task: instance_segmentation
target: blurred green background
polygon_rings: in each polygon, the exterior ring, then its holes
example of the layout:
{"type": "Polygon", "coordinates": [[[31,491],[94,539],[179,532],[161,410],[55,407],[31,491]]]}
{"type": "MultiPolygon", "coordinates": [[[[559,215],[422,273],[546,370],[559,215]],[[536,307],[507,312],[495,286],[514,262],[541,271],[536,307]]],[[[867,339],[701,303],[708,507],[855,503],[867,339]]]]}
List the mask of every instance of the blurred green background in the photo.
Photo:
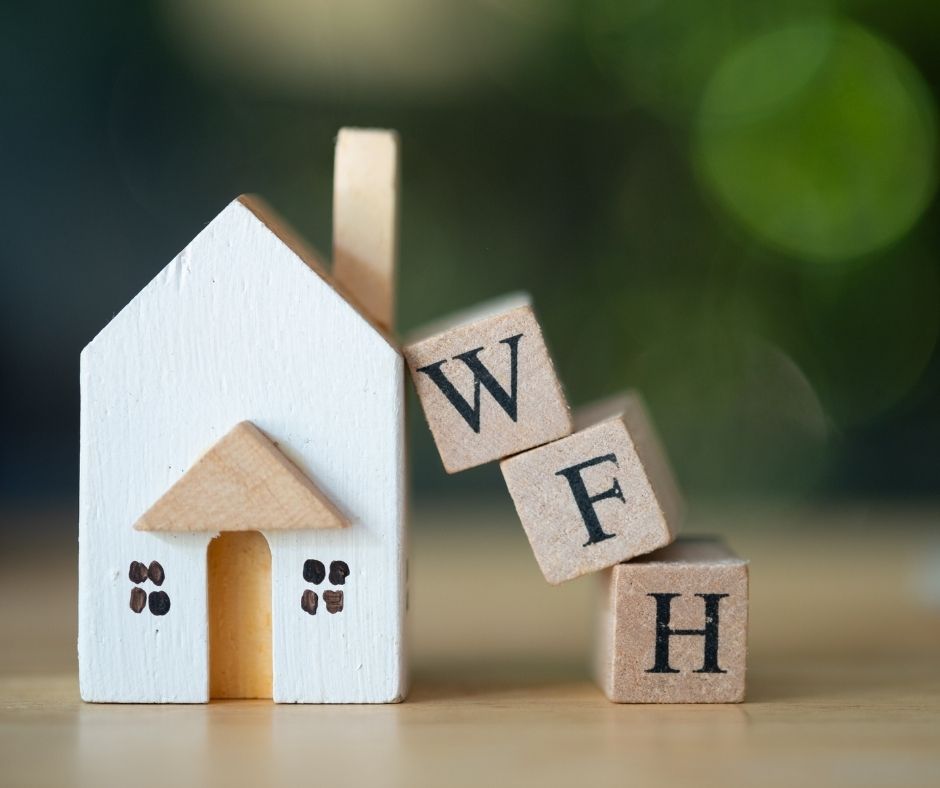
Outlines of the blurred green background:
{"type": "MultiPolygon", "coordinates": [[[[3,232],[0,237],[1,493],[4,502],[74,500],[77,490],[78,357],[81,347],[229,201],[241,192],[259,192],[320,250],[330,250],[333,137],[340,125],[393,126],[403,135],[403,185],[399,325],[403,331],[455,308],[517,288],[531,291],[572,403],[583,403],[629,385],[643,390],[690,498],[784,500],[831,497],[924,499],[940,493],[940,228],[937,205],[937,89],[940,84],[940,5],[926,1],[844,2],[725,0],[175,0],[155,3],[102,1],[5,3],[0,11],[0,150],[3,232]]],[[[505,494],[495,465],[446,478],[417,407],[412,409],[413,477],[418,494],[505,494]]]]}

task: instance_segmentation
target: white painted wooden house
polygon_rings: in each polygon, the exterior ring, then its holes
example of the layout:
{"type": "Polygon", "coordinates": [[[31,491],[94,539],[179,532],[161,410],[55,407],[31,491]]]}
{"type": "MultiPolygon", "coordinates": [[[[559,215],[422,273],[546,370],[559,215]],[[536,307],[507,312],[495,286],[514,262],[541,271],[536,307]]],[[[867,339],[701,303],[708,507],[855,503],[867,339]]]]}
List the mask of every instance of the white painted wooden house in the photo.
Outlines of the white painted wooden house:
{"type": "MultiPolygon", "coordinates": [[[[348,296],[300,242],[253,197],[234,200],[95,337],[82,354],[79,648],[81,697],[88,702],[206,702],[213,696],[268,696],[279,702],[393,702],[406,692],[403,632],[406,599],[403,359],[379,322],[388,324],[390,287],[375,301],[376,281],[362,276],[363,265],[388,285],[393,271],[397,140],[387,133],[343,131],[339,137],[334,214],[334,276],[348,296]],[[240,494],[204,483],[183,517],[218,530],[181,530],[178,524],[156,522],[154,504],[184,488],[181,481],[203,454],[245,420],[275,444],[271,453],[323,496],[328,509],[340,513],[346,527],[316,527],[264,520],[263,543],[254,531],[235,530],[213,573],[206,568],[210,545],[228,522],[241,530],[254,510],[240,506],[240,494]],[[213,672],[218,664],[255,674],[244,693],[213,672]],[[344,140],[355,154],[341,159],[344,140]],[[239,543],[237,533],[254,538],[239,543]]],[[[268,488],[268,513],[285,503],[268,488]]]]}

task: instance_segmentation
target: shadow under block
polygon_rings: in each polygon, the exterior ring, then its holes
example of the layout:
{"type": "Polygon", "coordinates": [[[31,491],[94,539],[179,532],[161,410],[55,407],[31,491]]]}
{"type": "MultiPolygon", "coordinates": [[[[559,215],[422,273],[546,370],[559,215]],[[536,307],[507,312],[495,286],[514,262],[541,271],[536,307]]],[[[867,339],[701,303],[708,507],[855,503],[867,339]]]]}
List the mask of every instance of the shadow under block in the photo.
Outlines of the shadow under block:
{"type": "Polygon", "coordinates": [[[629,703],[732,703],[744,700],[747,647],[748,607],[748,565],[717,539],[684,538],[657,552],[611,568],[602,575],[596,674],[597,682],[610,701],[629,703]]]}
{"type": "Polygon", "coordinates": [[[603,414],[607,418],[559,440],[503,460],[500,468],[540,568],[548,583],[556,584],[599,570],[668,545],[676,537],[682,506],[679,493],[647,414],[637,394],[629,394],[592,409],[596,418],[603,414]]]}
{"type": "Polygon", "coordinates": [[[137,531],[273,531],[303,528],[339,528],[346,525],[346,519],[330,500],[265,434],[248,420],[236,425],[213,445],[133,526],[137,531]]]}
{"type": "Polygon", "coordinates": [[[404,353],[425,415],[446,471],[450,474],[497,460],[569,434],[572,428],[570,412],[528,296],[517,295],[483,305],[429,327],[404,347],[404,353]]]}

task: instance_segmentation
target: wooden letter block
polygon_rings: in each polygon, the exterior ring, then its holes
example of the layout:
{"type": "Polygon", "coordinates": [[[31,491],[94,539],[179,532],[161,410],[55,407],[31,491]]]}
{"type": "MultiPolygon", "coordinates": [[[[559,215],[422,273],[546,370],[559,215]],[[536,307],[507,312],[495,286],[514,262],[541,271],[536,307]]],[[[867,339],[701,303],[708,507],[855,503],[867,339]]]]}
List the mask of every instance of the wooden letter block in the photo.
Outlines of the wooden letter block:
{"type": "Polygon", "coordinates": [[[425,329],[403,349],[423,409],[447,473],[453,473],[496,460],[569,434],[572,428],[569,409],[528,296],[518,295],[492,302],[425,329]]]}
{"type": "Polygon", "coordinates": [[[631,703],[719,703],[742,702],[745,692],[746,650],[748,615],[748,563],[736,557],[720,540],[704,538],[684,538],[663,549],[639,559],[615,566],[603,575],[597,670],[598,684],[611,701],[631,703]]]}
{"type": "Polygon", "coordinates": [[[593,425],[554,442],[503,460],[500,467],[540,568],[548,581],[554,585],[666,546],[675,538],[682,506],[676,485],[639,396],[629,393],[578,415],[577,422],[593,425]]]}

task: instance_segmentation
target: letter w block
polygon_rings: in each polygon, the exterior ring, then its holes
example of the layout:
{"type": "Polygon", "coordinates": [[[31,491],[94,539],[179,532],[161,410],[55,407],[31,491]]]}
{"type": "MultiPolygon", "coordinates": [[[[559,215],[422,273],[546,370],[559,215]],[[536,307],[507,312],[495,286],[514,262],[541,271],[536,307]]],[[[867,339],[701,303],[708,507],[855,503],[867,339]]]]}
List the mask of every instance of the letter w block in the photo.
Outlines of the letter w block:
{"type": "Polygon", "coordinates": [[[422,407],[447,473],[453,473],[496,460],[568,435],[572,430],[570,411],[527,295],[517,295],[488,303],[424,329],[406,343],[404,352],[422,407]]]}

